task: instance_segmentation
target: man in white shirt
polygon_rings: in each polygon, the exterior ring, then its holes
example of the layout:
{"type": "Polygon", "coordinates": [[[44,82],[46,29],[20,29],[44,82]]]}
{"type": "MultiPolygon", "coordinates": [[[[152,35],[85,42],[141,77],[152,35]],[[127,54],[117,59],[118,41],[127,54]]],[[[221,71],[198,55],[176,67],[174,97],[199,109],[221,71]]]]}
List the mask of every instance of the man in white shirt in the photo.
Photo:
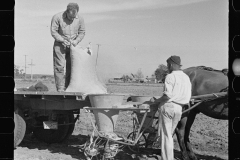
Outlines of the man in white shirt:
{"type": "Polygon", "coordinates": [[[161,147],[161,154],[162,160],[174,160],[174,144],[172,135],[178,123],[181,119],[182,111],[182,106],[188,104],[190,100],[191,96],[191,88],[192,86],[189,78],[181,69],[181,60],[179,56],[171,56],[171,57],[167,59],[167,66],[170,73],[166,76],[165,83],[165,87],[164,91],[163,96],[155,101],[155,103],[159,103],[158,107],[159,113],[159,119],[158,134],[160,135],[161,147]]]}

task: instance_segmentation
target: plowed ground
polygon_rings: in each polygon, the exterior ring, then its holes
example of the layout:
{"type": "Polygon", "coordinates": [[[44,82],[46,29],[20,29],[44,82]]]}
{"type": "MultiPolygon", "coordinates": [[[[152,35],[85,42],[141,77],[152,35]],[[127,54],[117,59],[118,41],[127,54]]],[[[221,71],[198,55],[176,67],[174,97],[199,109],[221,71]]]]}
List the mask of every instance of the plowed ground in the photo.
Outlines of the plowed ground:
{"type": "MultiPolygon", "coordinates": [[[[47,144],[39,141],[30,134],[26,135],[24,139],[20,145],[14,150],[14,160],[77,160],[81,159],[82,160],[86,159],[83,153],[79,152],[78,144],[79,145],[83,144],[86,140],[86,135],[90,134],[93,128],[90,122],[90,117],[81,110],[80,119],[76,122],[74,131],[68,140],[60,144],[47,144]]],[[[228,121],[214,119],[206,116],[200,113],[197,116],[191,129],[190,138],[191,143],[198,158],[204,160],[217,160],[228,159],[228,121]]],[[[162,92],[162,86],[150,86],[128,85],[107,85],[108,91],[115,93],[129,93],[143,95],[161,96],[162,92]]],[[[132,121],[131,120],[130,112],[121,112],[118,120],[116,130],[119,134],[126,135],[131,132],[132,121]]],[[[147,159],[157,159],[160,155],[159,150],[154,150],[150,148],[149,149],[142,151],[141,154],[135,154],[127,150],[125,153],[121,153],[118,159],[137,159],[144,156],[149,158],[147,159]]],[[[37,83],[36,81],[16,81],[16,88],[27,87],[37,83]]],[[[175,159],[180,159],[180,150],[177,141],[176,136],[174,136],[175,154],[175,159]]],[[[50,91],[55,91],[54,83],[47,81],[43,81],[44,84],[47,85],[50,91]]]]}

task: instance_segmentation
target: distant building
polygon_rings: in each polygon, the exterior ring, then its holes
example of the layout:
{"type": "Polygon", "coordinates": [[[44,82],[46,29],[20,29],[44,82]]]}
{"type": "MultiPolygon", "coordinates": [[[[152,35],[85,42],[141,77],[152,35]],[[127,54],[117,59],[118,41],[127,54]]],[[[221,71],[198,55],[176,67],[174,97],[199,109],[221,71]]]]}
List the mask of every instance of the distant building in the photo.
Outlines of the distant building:
{"type": "Polygon", "coordinates": [[[148,78],[149,77],[146,78],[148,83],[157,83],[156,77],[155,79],[154,77],[148,78]]]}

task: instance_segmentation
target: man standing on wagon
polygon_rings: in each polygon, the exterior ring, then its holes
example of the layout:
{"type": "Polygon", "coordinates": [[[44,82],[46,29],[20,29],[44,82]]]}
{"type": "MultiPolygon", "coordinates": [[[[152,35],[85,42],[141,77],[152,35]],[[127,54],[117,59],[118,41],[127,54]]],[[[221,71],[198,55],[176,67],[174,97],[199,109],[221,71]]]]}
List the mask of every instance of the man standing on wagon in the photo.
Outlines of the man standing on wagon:
{"type": "Polygon", "coordinates": [[[158,108],[159,111],[158,132],[160,136],[161,148],[161,154],[162,160],[174,160],[174,144],[172,135],[178,123],[181,119],[182,111],[182,107],[190,102],[192,86],[190,80],[190,79],[181,69],[181,60],[179,56],[171,56],[171,57],[167,59],[167,66],[170,73],[166,76],[165,83],[165,87],[164,92],[162,97],[156,100],[155,99],[155,103],[159,103],[158,108]]]}
{"type": "Polygon", "coordinates": [[[80,15],[78,12],[79,11],[79,7],[77,3],[69,3],[67,7],[66,11],[61,12],[54,15],[51,22],[51,28],[50,28],[52,36],[55,40],[53,48],[53,56],[54,70],[54,74],[57,91],[61,92],[65,90],[69,84],[70,82],[71,65],[70,54],[70,45],[76,46],[79,42],[81,42],[85,35],[85,27],[84,20],[80,15]],[[66,65],[66,70],[65,85],[64,82],[64,69],[66,65]],[[66,64],[65,66],[65,62],[66,60],[66,64]]]}

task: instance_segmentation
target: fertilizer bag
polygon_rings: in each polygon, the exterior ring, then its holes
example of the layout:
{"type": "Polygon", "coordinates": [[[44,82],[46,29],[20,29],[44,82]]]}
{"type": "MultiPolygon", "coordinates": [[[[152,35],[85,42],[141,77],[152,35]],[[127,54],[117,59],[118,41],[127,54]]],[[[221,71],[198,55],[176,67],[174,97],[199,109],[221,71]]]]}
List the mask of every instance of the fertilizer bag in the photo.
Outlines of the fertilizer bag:
{"type": "Polygon", "coordinates": [[[71,65],[71,76],[69,85],[66,90],[66,92],[80,92],[86,94],[103,94],[107,93],[107,90],[103,83],[101,83],[98,79],[95,65],[95,61],[92,51],[91,53],[88,47],[88,49],[84,49],[80,46],[78,45],[75,47],[71,45],[70,47],[71,65]]]}

